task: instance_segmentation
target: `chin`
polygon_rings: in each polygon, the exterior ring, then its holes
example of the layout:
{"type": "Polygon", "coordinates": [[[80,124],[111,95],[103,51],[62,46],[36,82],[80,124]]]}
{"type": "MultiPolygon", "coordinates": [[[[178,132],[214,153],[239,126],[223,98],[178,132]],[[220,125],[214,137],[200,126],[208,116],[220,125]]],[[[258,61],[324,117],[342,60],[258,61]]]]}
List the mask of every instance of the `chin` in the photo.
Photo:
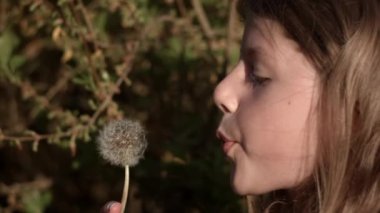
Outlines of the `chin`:
{"type": "Polygon", "coordinates": [[[234,185],[233,184],[233,189],[235,193],[242,196],[247,195],[261,195],[269,192],[273,190],[268,190],[252,188],[246,189],[248,188],[241,187],[234,185]]]}
{"type": "Polygon", "coordinates": [[[254,185],[252,185],[252,182],[247,181],[245,182],[242,180],[235,179],[234,177],[231,177],[231,184],[234,192],[237,194],[242,196],[247,195],[259,195],[267,193],[274,190],[275,189],[268,188],[258,183],[254,185]]]}

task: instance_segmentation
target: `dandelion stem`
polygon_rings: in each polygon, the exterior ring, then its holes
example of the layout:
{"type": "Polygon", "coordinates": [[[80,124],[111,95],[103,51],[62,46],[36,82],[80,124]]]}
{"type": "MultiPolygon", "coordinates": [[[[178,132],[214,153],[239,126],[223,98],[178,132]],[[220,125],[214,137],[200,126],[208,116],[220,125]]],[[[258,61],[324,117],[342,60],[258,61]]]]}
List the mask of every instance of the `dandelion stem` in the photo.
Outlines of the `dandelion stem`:
{"type": "Polygon", "coordinates": [[[121,207],[122,205],[122,208],[121,213],[124,213],[127,201],[128,196],[129,182],[129,167],[127,164],[125,167],[125,177],[123,193],[121,207]]]}
{"type": "Polygon", "coordinates": [[[253,199],[252,201],[252,196],[248,195],[246,197],[246,201],[248,212],[249,213],[253,213],[254,212],[253,209],[252,203],[253,199]]]}

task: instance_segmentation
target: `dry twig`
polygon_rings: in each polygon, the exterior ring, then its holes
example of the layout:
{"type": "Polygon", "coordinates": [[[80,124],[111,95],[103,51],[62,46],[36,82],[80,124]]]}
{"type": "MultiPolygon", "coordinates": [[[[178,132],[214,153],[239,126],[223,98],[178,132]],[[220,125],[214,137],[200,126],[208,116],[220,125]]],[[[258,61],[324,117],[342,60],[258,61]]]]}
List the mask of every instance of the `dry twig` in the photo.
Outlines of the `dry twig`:
{"type": "Polygon", "coordinates": [[[210,26],[208,18],[206,14],[200,1],[201,0],[192,0],[191,2],[195,12],[198,20],[205,35],[207,39],[212,40],[214,36],[214,33],[211,27],[210,26]]]}

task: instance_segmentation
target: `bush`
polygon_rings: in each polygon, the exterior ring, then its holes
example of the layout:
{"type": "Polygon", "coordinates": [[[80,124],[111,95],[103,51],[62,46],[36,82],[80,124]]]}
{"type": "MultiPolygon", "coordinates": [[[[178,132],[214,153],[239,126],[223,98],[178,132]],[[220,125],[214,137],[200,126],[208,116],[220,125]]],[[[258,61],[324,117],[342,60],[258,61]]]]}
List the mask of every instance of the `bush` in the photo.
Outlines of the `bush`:
{"type": "Polygon", "coordinates": [[[224,75],[238,55],[239,29],[230,1],[224,0],[191,1],[177,0],[152,1],[144,0],[19,0],[15,1],[2,1],[0,14],[0,131],[0,181],[0,210],[7,212],[97,212],[107,200],[120,200],[122,189],[123,173],[121,169],[111,167],[98,157],[95,142],[98,129],[111,120],[125,117],[142,121],[148,130],[149,146],[144,160],[132,170],[129,212],[241,212],[241,200],[231,192],[228,179],[228,167],[214,136],[218,120],[218,113],[212,102],[212,92],[216,84],[224,75]]]}

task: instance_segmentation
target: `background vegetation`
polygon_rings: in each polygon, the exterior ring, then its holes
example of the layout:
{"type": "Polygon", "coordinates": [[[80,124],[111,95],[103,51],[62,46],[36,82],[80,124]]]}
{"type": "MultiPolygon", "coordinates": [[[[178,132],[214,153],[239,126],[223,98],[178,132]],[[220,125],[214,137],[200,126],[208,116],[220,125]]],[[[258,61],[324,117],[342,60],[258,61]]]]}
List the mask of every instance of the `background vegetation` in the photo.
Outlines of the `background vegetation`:
{"type": "Polygon", "coordinates": [[[121,199],[123,180],[123,170],[109,165],[99,158],[96,148],[97,131],[107,122],[114,119],[127,118],[140,120],[147,127],[149,144],[145,159],[131,171],[131,192],[127,212],[244,212],[244,202],[231,191],[229,184],[228,165],[215,138],[215,131],[219,117],[212,100],[213,89],[238,57],[240,30],[239,22],[234,9],[235,0],[22,0],[0,0],[0,212],[98,212],[107,201],[121,199]]]}

